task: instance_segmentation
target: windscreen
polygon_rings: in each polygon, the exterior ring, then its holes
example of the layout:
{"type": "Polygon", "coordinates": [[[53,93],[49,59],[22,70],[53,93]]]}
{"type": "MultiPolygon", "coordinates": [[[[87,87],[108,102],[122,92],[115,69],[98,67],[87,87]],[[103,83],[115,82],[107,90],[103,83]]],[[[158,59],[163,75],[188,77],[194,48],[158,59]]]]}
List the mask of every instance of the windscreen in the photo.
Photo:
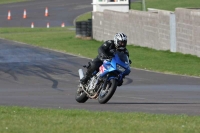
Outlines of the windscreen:
{"type": "Polygon", "coordinates": [[[123,52],[116,51],[116,53],[120,59],[122,61],[126,63],[129,63],[129,60],[127,55],[123,52]]]}

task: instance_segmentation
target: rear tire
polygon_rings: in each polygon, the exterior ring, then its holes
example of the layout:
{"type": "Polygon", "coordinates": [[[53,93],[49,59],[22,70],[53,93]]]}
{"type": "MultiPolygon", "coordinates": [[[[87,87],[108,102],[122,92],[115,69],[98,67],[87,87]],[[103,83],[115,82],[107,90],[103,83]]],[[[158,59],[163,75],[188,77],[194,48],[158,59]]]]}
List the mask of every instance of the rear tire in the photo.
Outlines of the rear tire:
{"type": "Polygon", "coordinates": [[[83,90],[79,91],[79,88],[76,93],[76,94],[75,98],[78,103],[85,103],[88,99],[87,95],[83,90]]]}
{"type": "Polygon", "coordinates": [[[102,89],[99,94],[98,101],[100,104],[104,104],[108,102],[115,92],[117,87],[118,81],[117,83],[116,79],[111,79],[107,84],[107,86],[109,86],[108,90],[104,90],[102,89]]]}

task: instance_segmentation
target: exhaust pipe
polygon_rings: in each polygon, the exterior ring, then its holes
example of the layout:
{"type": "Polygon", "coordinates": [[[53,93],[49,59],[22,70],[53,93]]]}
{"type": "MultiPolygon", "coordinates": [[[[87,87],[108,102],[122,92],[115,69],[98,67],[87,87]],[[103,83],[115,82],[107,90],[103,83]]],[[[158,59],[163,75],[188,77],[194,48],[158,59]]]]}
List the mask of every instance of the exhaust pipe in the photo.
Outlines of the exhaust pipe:
{"type": "Polygon", "coordinates": [[[84,76],[83,70],[81,69],[78,70],[80,79],[82,79],[84,76]]]}

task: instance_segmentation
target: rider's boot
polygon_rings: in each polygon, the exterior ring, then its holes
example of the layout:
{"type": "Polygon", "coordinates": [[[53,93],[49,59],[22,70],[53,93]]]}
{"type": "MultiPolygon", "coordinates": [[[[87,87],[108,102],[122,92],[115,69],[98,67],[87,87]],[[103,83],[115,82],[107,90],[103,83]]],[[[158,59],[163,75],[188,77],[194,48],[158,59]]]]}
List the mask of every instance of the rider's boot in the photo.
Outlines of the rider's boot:
{"type": "Polygon", "coordinates": [[[80,80],[81,84],[85,85],[89,79],[90,77],[87,75],[85,76],[81,79],[80,80]]]}

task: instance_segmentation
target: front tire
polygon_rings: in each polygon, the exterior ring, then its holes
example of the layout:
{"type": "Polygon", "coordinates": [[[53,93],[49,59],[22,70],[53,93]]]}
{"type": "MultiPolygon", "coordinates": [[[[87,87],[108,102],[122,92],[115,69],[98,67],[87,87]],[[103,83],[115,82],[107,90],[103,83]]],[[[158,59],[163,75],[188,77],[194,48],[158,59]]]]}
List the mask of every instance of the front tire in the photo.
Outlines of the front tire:
{"type": "Polygon", "coordinates": [[[87,95],[82,89],[81,91],[79,87],[78,90],[77,90],[75,98],[78,103],[85,103],[88,99],[87,95]]]}
{"type": "Polygon", "coordinates": [[[117,83],[116,79],[112,79],[109,81],[108,82],[106,86],[106,89],[102,89],[99,94],[98,101],[100,104],[104,104],[108,102],[115,92],[117,87],[118,81],[117,83]]]}

